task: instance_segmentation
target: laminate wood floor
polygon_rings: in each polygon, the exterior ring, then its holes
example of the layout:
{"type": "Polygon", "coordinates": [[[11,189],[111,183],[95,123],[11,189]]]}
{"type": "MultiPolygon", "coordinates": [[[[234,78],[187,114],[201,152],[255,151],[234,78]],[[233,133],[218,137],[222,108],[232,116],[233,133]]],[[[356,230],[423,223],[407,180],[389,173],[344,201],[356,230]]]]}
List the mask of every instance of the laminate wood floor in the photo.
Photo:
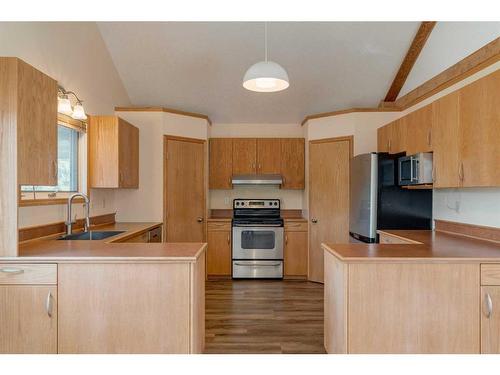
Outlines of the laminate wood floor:
{"type": "Polygon", "coordinates": [[[284,353],[288,354],[299,353],[325,353],[323,342],[323,285],[304,281],[242,280],[206,281],[206,338],[205,353],[219,353],[223,354],[242,353],[284,353]]]}

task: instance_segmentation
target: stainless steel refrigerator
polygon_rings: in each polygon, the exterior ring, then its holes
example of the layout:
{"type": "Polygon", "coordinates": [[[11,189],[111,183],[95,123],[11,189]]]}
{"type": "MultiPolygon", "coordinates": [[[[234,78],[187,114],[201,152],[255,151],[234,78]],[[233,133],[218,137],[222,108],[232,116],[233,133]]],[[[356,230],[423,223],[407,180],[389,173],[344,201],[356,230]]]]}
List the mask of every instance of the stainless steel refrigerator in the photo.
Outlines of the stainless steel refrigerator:
{"type": "Polygon", "coordinates": [[[359,241],[369,243],[377,242],[377,229],[431,229],[432,221],[432,190],[404,189],[398,185],[398,175],[397,160],[400,154],[391,155],[386,153],[368,153],[355,156],[351,161],[350,170],[350,235],[354,242],[359,241]]]}

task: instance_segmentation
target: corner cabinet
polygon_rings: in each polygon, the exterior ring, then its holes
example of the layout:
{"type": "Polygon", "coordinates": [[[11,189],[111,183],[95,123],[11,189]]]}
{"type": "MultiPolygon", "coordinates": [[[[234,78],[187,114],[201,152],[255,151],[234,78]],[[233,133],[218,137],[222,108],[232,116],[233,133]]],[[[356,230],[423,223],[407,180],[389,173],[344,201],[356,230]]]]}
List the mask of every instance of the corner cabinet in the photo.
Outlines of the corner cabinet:
{"type": "Polygon", "coordinates": [[[139,129],[117,116],[91,116],[89,123],[88,133],[89,145],[89,179],[91,188],[139,188],[139,129]]]}
{"type": "Polygon", "coordinates": [[[231,179],[233,175],[250,174],[280,174],[283,179],[282,189],[305,189],[305,140],[301,138],[211,138],[210,143],[209,160],[210,166],[209,189],[232,189],[231,179]]]}
{"type": "MultiPolygon", "coordinates": [[[[0,57],[0,108],[3,131],[7,134],[7,124],[13,124],[17,140],[17,181],[19,185],[43,185],[52,186],[57,185],[57,81],[46,75],[18,58],[8,57],[0,57]]],[[[12,148],[9,152],[15,151],[12,148]]]]}
{"type": "Polygon", "coordinates": [[[0,353],[33,354],[57,354],[57,264],[10,264],[2,263],[0,269],[0,353]]]}

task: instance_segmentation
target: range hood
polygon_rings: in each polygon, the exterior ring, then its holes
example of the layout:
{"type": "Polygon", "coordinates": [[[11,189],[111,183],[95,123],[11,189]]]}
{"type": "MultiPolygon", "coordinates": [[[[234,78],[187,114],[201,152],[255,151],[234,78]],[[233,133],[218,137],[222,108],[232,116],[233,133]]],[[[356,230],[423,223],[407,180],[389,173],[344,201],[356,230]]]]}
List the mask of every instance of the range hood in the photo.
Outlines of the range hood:
{"type": "Polygon", "coordinates": [[[254,174],[250,175],[232,175],[232,184],[235,185],[281,185],[283,182],[282,176],[278,174],[254,174]]]}

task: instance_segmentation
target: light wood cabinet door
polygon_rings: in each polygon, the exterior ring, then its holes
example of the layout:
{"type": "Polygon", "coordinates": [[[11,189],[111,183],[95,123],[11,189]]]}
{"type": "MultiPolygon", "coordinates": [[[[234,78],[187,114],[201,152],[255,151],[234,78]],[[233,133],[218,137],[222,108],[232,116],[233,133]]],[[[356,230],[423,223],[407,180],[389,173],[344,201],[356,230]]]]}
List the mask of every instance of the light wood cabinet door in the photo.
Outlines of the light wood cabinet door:
{"type": "Polygon", "coordinates": [[[305,189],[305,140],[301,138],[280,139],[281,147],[281,173],[283,180],[282,189],[305,189]]]}
{"type": "Polygon", "coordinates": [[[500,186],[500,97],[500,71],[497,71],[460,89],[460,131],[461,135],[460,154],[461,163],[460,168],[460,178],[464,187],[485,187],[500,186]]]}
{"type": "Polygon", "coordinates": [[[119,162],[119,188],[139,188],[139,129],[122,119],[118,117],[118,134],[119,138],[118,142],[119,162]]]}
{"type": "MultiPolygon", "coordinates": [[[[186,263],[137,263],[109,264],[59,264],[59,328],[58,351],[63,354],[76,353],[150,353],[163,353],[176,354],[190,352],[191,310],[193,306],[190,300],[190,265],[186,263]]],[[[199,286],[193,287],[195,292],[199,292],[199,286]]]]}
{"type": "Polygon", "coordinates": [[[303,231],[287,231],[285,234],[284,259],[284,275],[289,277],[298,276],[304,277],[307,276],[307,267],[308,233],[303,231]]]}
{"type": "Polygon", "coordinates": [[[459,176],[460,162],[460,135],[459,112],[459,93],[457,91],[439,99],[432,103],[432,110],[433,114],[432,129],[433,157],[434,179],[433,184],[435,188],[442,188],[459,187],[461,183],[459,176]]]}
{"type": "Polygon", "coordinates": [[[406,144],[404,148],[407,155],[411,155],[422,152],[428,152],[432,151],[432,124],[433,118],[432,109],[432,105],[428,105],[411,113],[401,119],[401,122],[405,124],[403,126],[406,130],[406,144]]]}
{"type": "Polygon", "coordinates": [[[398,119],[378,129],[377,134],[377,148],[379,152],[387,152],[393,154],[407,151],[406,150],[406,125],[404,120],[398,119]]]}
{"type": "Polygon", "coordinates": [[[231,276],[231,231],[219,231],[215,230],[213,231],[209,230],[208,233],[207,266],[207,275],[212,276],[231,276]]]}
{"type": "Polygon", "coordinates": [[[139,130],[135,127],[121,118],[114,116],[90,116],[88,132],[89,146],[89,175],[90,187],[95,188],[138,188],[139,184],[139,130]]]}
{"type": "Polygon", "coordinates": [[[41,285],[0,285],[0,353],[57,354],[57,287],[41,285]]]}
{"type": "Polygon", "coordinates": [[[234,138],[232,143],[233,145],[233,175],[254,174],[256,173],[257,145],[257,140],[254,138],[234,138]]]}
{"type": "Polygon", "coordinates": [[[209,189],[232,189],[232,182],[231,180],[233,172],[233,140],[230,138],[212,138],[209,142],[209,189]]]}
{"type": "Polygon", "coordinates": [[[258,138],[257,141],[257,174],[280,174],[281,170],[280,139],[278,138],[258,138]]]}
{"type": "Polygon", "coordinates": [[[481,301],[482,305],[481,318],[481,353],[488,354],[500,354],[500,286],[481,286],[481,301]]]}

